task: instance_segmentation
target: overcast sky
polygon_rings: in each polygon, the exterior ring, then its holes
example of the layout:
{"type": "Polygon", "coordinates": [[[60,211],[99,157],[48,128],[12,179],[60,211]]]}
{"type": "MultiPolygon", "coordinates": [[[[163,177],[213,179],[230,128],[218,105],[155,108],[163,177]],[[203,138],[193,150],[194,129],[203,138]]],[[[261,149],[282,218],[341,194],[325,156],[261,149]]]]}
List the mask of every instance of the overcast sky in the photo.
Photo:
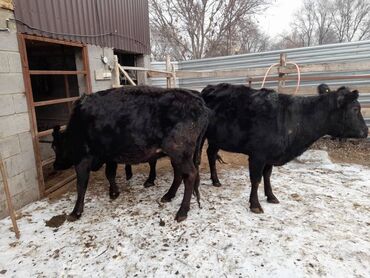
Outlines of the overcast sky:
{"type": "Polygon", "coordinates": [[[292,19],[294,13],[300,6],[303,2],[303,0],[275,0],[271,7],[266,10],[263,14],[257,17],[257,18],[262,29],[268,34],[273,37],[281,33],[285,30],[289,30],[290,23],[292,19]]]}

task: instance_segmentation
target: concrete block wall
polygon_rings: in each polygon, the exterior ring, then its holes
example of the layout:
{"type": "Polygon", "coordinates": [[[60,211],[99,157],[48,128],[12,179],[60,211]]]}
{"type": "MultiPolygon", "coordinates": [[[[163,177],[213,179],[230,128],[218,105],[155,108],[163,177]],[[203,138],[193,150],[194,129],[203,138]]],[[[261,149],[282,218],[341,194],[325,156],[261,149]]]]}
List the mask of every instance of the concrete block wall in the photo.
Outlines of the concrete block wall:
{"type": "MultiPolygon", "coordinates": [[[[15,208],[17,209],[39,198],[39,192],[35,158],[30,127],[30,123],[24,85],[21,61],[15,28],[12,22],[10,26],[10,31],[0,31],[0,153],[6,168],[10,190],[15,208]]],[[[0,176],[0,219],[7,216],[7,209],[6,202],[1,175],[0,176]]],[[[4,28],[6,19],[14,17],[12,11],[0,8],[0,28],[4,28]]]]}
{"type": "Polygon", "coordinates": [[[94,45],[88,45],[88,56],[90,71],[92,91],[95,92],[107,89],[112,88],[112,79],[108,80],[96,80],[95,75],[95,70],[102,70],[111,71],[113,63],[113,56],[114,56],[112,48],[103,47],[94,45]],[[103,63],[101,57],[104,56],[108,58],[108,63],[106,64],[103,63]]]}

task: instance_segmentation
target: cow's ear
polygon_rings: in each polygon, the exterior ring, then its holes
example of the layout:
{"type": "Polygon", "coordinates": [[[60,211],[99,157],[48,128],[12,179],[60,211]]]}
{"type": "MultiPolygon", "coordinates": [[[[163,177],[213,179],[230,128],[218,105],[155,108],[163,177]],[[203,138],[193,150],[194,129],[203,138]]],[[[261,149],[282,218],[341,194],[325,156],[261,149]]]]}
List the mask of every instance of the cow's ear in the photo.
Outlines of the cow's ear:
{"type": "Polygon", "coordinates": [[[338,107],[342,107],[358,99],[359,95],[359,92],[356,90],[352,91],[350,91],[343,93],[339,95],[337,100],[338,104],[338,107]]]}
{"type": "Polygon", "coordinates": [[[320,95],[330,93],[331,90],[330,89],[328,85],[326,84],[320,84],[317,89],[318,90],[318,94],[320,95]]]}

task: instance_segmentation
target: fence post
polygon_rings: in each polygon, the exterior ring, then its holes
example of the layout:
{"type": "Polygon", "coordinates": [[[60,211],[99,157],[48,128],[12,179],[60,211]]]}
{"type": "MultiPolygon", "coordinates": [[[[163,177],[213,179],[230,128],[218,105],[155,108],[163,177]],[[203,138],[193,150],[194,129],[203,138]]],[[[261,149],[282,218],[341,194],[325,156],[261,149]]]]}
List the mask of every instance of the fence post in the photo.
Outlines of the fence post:
{"type": "MultiPolygon", "coordinates": [[[[168,55],[166,55],[166,70],[167,72],[171,72],[172,71],[171,68],[170,56],[168,55]]],[[[166,77],[167,83],[167,88],[171,88],[172,87],[171,84],[171,77],[168,73],[167,75],[167,79],[166,77]]]]}
{"type": "Polygon", "coordinates": [[[120,75],[118,63],[118,59],[117,55],[114,55],[113,58],[113,74],[112,79],[113,82],[112,87],[115,88],[121,87],[120,82],[120,75]]]}
{"type": "Polygon", "coordinates": [[[175,64],[172,64],[172,80],[173,82],[172,87],[175,88],[176,88],[176,73],[175,64]]]}
{"type": "Polygon", "coordinates": [[[285,73],[280,72],[280,70],[286,66],[286,62],[287,54],[285,53],[281,53],[280,56],[279,75],[278,89],[278,93],[279,91],[281,94],[283,87],[284,89],[285,84],[285,80],[283,79],[285,75],[285,73]]]}

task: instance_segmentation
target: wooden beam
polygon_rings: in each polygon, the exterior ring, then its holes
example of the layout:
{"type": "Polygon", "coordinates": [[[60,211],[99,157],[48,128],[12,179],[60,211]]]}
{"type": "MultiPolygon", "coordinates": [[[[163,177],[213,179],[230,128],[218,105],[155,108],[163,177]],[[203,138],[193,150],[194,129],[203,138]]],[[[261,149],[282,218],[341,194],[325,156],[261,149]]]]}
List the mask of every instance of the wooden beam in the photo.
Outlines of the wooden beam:
{"type": "Polygon", "coordinates": [[[53,192],[57,190],[67,184],[72,181],[76,178],[76,174],[75,173],[71,175],[57,183],[51,187],[46,189],[45,192],[46,195],[48,195],[53,192]]]}
{"type": "Polygon", "coordinates": [[[136,86],[135,82],[134,82],[128,74],[122,67],[122,66],[118,64],[118,67],[120,70],[124,75],[127,79],[131,85],[136,86]]]}
{"type": "Polygon", "coordinates": [[[69,41],[63,40],[54,39],[45,37],[38,36],[25,34],[22,34],[23,38],[27,40],[39,41],[51,43],[57,44],[61,44],[71,46],[78,47],[82,47],[85,46],[81,43],[69,41]]]}
{"type": "Polygon", "coordinates": [[[1,157],[0,158],[0,170],[2,178],[4,190],[6,197],[8,208],[9,213],[13,226],[16,237],[18,239],[20,238],[20,234],[16,220],[15,210],[14,209],[12,201],[8,183],[7,175],[3,161],[1,157]]]}
{"type": "MultiPolygon", "coordinates": [[[[171,65],[170,56],[168,55],[166,55],[166,71],[169,72],[171,71],[171,65]]],[[[171,88],[172,87],[171,80],[171,75],[167,75],[166,80],[166,84],[167,88],[171,88]]]]}
{"type": "MultiPolygon", "coordinates": [[[[301,76],[301,81],[316,81],[337,80],[343,80],[364,79],[370,79],[370,74],[367,74],[363,75],[337,75],[329,76],[319,75],[301,76]]],[[[285,76],[282,78],[286,81],[292,81],[297,80],[297,76],[295,75],[288,75],[290,76],[285,76]]],[[[248,77],[248,81],[253,82],[262,82],[263,78],[264,77],[253,77],[255,78],[250,77],[249,79],[248,77]]],[[[266,78],[266,81],[278,81],[280,77],[276,77],[272,76],[266,78]]]]}
{"type": "Polygon", "coordinates": [[[72,102],[80,98],[81,97],[70,97],[68,98],[56,99],[44,101],[34,102],[34,106],[36,107],[43,106],[59,104],[63,103],[67,103],[72,102]]]}
{"type": "MultiPolygon", "coordinates": [[[[333,72],[337,72],[360,71],[368,71],[370,67],[370,62],[352,62],[350,63],[346,62],[343,62],[339,63],[329,63],[313,64],[299,65],[301,73],[314,72],[323,72],[328,73],[333,72]]],[[[290,73],[295,73],[296,69],[294,65],[288,65],[285,67],[279,67],[279,72],[287,74],[290,73]]]]}
{"type": "MultiPolygon", "coordinates": [[[[281,92],[283,88],[285,85],[285,80],[284,78],[285,74],[280,72],[278,74],[278,92],[281,92]]],[[[280,56],[280,67],[285,67],[286,65],[286,60],[287,56],[286,53],[281,53],[280,56]]]]}
{"type": "Polygon", "coordinates": [[[84,70],[82,71],[72,71],[54,70],[29,70],[29,74],[32,75],[73,75],[84,74],[88,73],[84,70]]]}
{"type": "MultiPolygon", "coordinates": [[[[53,129],[47,129],[49,130],[42,131],[37,133],[37,136],[38,138],[45,137],[52,134],[53,133],[53,129]]],[[[66,129],[66,125],[64,125],[60,127],[61,132],[62,131],[66,129]]]]}

